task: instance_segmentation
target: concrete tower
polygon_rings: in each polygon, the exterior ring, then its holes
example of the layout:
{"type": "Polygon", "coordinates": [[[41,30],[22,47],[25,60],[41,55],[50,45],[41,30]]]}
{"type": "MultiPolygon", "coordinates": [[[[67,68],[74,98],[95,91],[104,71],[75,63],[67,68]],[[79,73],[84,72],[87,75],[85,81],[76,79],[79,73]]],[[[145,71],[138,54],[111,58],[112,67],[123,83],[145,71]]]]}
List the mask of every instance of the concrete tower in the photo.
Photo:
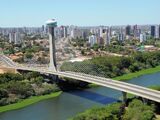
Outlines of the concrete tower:
{"type": "Polygon", "coordinates": [[[51,69],[56,71],[57,69],[56,60],[56,56],[55,41],[55,37],[54,30],[56,26],[57,28],[57,22],[53,19],[51,19],[47,21],[46,24],[48,29],[49,37],[50,51],[50,69],[51,69]]]}

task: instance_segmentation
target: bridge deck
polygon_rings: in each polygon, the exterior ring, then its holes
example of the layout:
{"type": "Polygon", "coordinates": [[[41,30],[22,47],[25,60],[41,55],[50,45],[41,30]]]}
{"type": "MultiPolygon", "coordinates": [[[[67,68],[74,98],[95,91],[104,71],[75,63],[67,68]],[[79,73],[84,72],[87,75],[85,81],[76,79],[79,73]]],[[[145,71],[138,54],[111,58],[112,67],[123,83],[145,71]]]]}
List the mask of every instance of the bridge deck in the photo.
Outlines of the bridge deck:
{"type": "Polygon", "coordinates": [[[144,98],[158,102],[160,102],[160,92],[158,91],[143,87],[136,85],[123,82],[119,81],[116,81],[111,79],[99,77],[85,74],[78,73],[72,72],[66,72],[52,71],[46,68],[46,69],[27,68],[17,67],[16,69],[32,71],[38,71],[36,72],[46,73],[50,74],[57,75],[64,77],[72,78],[73,79],[80,80],[86,82],[92,83],[106,87],[107,87],[117,90],[133,94],[144,98]]]}
{"type": "Polygon", "coordinates": [[[19,70],[23,70],[34,71],[44,73],[50,74],[57,75],[64,77],[72,78],[73,79],[80,80],[86,82],[92,83],[106,87],[108,87],[117,90],[129,93],[145,98],[153,101],[160,102],[160,91],[152,90],[151,89],[136,85],[123,82],[119,81],[116,81],[111,79],[99,77],[86,74],[73,72],[64,72],[52,70],[48,68],[40,68],[32,67],[20,66],[16,64],[7,58],[7,57],[0,55],[0,59],[6,62],[9,66],[9,68],[14,68],[19,70]]]}

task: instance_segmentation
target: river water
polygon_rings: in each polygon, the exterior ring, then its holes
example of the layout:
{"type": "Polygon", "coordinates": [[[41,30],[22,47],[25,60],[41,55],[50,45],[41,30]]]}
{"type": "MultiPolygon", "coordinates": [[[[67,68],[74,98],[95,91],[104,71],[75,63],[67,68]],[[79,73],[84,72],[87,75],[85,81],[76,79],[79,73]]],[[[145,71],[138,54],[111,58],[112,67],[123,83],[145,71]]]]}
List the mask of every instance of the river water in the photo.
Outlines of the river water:
{"type": "MultiPolygon", "coordinates": [[[[85,90],[79,91],[78,90],[70,92],[64,92],[59,96],[58,97],[43,101],[40,102],[24,108],[22,109],[7,112],[3,113],[0,114],[0,120],[65,120],[72,117],[77,114],[77,113],[82,112],[89,108],[96,106],[101,106],[117,101],[121,96],[122,95],[120,91],[117,91],[109,88],[101,87],[98,87],[89,89],[85,90]]],[[[160,73],[156,73],[154,74],[146,75],[127,81],[129,83],[135,84],[148,87],[149,86],[156,85],[160,85],[160,73]]]]}

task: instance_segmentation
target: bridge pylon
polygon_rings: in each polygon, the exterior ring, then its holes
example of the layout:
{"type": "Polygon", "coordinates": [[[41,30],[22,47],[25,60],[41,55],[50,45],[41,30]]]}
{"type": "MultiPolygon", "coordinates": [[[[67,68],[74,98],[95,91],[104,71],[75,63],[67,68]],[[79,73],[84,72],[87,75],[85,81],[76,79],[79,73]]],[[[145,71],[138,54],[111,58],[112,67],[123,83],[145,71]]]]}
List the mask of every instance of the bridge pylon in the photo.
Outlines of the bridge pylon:
{"type": "MultiPolygon", "coordinates": [[[[48,29],[49,39],[49,43],[50,49],[49,47],[50,55],[50,62],[49,69],[55,72],[57,71],[56,55],[55,40],[55,30],[54,32],[55,28],[56,26],[57,28],[57,21],[56,23],[55,19],[51,19],[47,21],[46,24],[48,29]]],[[[49,75],[51,76],[53,80],[57,81],[58,80],[58,76],[56,75],[49,75]]]]}
{"type": "Polygon", "coordinates": [[[56,55],[55,40],[55,34],[54,30],[56,26],[57,28],[57,21],[56,23],[55,19],[51,19],[47,21],[46,24],[48,29],[49,39],[50,51],[49,49],[50,53],[50,63],[49,68],[52,70],[57,71],[56,59],[56,55]]]}

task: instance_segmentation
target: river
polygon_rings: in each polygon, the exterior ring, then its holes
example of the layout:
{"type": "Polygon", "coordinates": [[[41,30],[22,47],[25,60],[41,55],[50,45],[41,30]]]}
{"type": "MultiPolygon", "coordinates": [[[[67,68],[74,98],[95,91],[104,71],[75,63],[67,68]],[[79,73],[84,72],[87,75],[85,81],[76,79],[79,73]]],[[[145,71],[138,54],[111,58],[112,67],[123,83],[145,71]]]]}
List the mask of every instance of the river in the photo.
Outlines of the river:
{"type": "MultiPolygon", "coordinates": [[[[96,106],[101,106],[117,101],[121,96],[121,92],[109,88],[101,87],[97,87],[89,89],[85,90],[79,91],[78,90],[70,92],[64,92],[59,96],[55,98],[43,101],[40,102],[24,108],[22,109],[7,112],[3,113],[0,114],[0,120],[65,120],[75,115],[80,112],[82,112],[87,109],[96,106]]],[[[127,82],[147,87],[149,86],[156,85],[160,85],[160,73],[153,73],[155,74],[146,75],[138,77],[128,81],[127,82]]]]}

